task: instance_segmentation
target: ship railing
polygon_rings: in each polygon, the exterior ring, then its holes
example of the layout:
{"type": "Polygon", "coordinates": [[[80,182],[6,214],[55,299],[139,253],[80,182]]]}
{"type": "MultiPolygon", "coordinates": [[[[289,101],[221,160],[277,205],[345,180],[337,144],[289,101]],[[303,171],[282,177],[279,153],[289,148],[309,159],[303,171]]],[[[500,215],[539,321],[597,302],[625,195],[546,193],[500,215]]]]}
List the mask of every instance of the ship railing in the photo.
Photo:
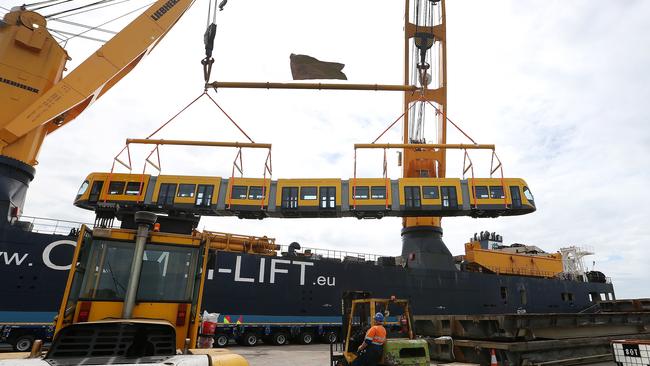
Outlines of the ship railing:
{"type": "Polygon", "coordinates": [[[496,274],[510,274],[526,276],[545,277],[550,278],[557,277],[558,274],[554,272],[538,270],[536,269],[522,268],[518,269],[514,268],[506,268],[494,266],[485,266],[487,269],[496,274]]]}
{"type": "MultiPolygon", "coordinates": [[[[296,251],[296,256],[314,260],[323,259],[354,262],[371,262],[375,263],[381,255],[366,253],[344,251],[338,250],[315,248],[309,248],[303,247],[300,251],[296,251]]],[[[288,245],[280,245],[280,249],[283,255],[289,252],[289,248],[288,245]]]]}
{"type": "Polygon", "coordinates": [[[92,224],[74,221],[47,218],[22,215],[19,219],[20,222],[29,224],[31,227],[29,231],[38,233],[62,235],[71,235],[74,231],[79,230],[83,223],[92,227],[92,224]]]}

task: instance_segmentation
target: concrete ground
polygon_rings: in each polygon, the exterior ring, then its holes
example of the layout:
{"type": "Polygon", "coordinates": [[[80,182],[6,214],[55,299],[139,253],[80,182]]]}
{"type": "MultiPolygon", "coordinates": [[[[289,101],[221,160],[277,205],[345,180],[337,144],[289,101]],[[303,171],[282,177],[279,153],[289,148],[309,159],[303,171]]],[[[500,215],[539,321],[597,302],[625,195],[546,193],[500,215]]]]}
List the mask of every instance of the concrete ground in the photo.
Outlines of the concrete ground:
{"type": "MultiPolygon", "coordinates": [[[[228,347],[232,352],[239,354],[248,360],[251,366],[286,366],[290,365],[313,366],[329,366],[329,345],[325,344],[316,344],[314,345],[297,345],[275,346],[260,345],[255,347],[235,346],[228,347]]],[[[606,362],[584,366],[616,366],[615,362],[606,362]]],[[[451,363],[446,363],[443,365],[454,366],[469,365],[471,364],[451,363]]],[[[439,365],[432,361],[431,365],[439,365]]]]}
{"type": "Polygon", "coordinates": [[[313,345],[296,345],[274,346],[261,345],[254,347],[233,346],[228,348],[233,352],[241,355],[248,360],[251,366],[283,366],[290,365],[313,366],[329,366],[329,344],[315,344],[313,345]]]}
{"type": "MultiPolygon", "coordinates": [[[[260,345],[253,347],[249,347],[234,345],[227,348],[234,353],[239,354],[248,360],[251,366],[286,366],[290,365],[313,366],[329,366],[329,345],[325,344],[315,344],[313,345],[290,345],[282,346],[260,345]]],[[[11,346],[4,344],[0,344],[0,359],[10,356],[7,352],[11,352],[11,346]]],[[[588,366],[616,366],[614,362],[593,364],[588,366]]],[[[469,365],[467,364],[452,363],[454,364],[445,364],[451,366],[469,365]]],[[[430,365],[437,365],[435,362],[430,365]]]]}

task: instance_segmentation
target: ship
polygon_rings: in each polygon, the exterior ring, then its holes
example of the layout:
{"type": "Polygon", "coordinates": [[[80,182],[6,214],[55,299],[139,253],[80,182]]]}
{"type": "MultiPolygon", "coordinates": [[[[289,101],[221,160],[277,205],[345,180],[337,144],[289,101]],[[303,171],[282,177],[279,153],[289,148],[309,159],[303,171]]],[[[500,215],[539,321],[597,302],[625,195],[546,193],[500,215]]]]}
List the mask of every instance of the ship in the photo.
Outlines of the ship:
{"type": "MultiPolygon", "coordinates": [[[[404,216],[401,254],[391,257],[329,251],[321,255],[317,249],[302,249],[297,243],[280,250],[258,253],[254,251],[215,249],[217,260],[211,263],[204,294],[204,309],[246,322],[296,321],[313,323],[339,321],[340,317],[339,301],[344,292],[363,290],[379,297],[395,296],[410,299],[414,314],[427,315],[452,314],[571,313],[593,311],[599,300],[615,299],[613,284],[602,274],[581,269],[579,249],[562,254],[551,254],[523,245],[506,246],[497,234],[480,233],[470,239],[464,256],[454,257],[443,242],[440,217],[404,216]]],[[[49,58],[36,66],[19,58],[1,65],[4,74],[0,88],[2,94],[19,101],[3,111],[2,120],[0,170],[0,212],[6,213],[0,221],[0,292],[0,323],[50,322],[60,303],[77,236],[77,225],[61,225],[62,233],[40,233],[22,212],[28,186],[34,177],[37,152],[45,136],[73,119],[136,66],[183,14],[192,1],[160,1],[156,2],[129,26],[66,78],[60,79],[67,55],[46,31],[45,18],[23,7],[5,15],[0,45],[28,58],[41,51],[49,58]],[[145,46],[135,50],[120,60],[123,64],[111,70],[102,60],[122,40],[129,40],[144,39],[145,46]],[[32,79],[13,77],[24,67],[38,67],[42,72],[32,79]],[[97,69],[104,73],[98,82],[78,77],[97,69]],[[155,37],[141,30],[143,21],[156,23],[155,37]]],[[[407,16],[405,27],[405,53],[408,58],[411,42],[418,51],[412,70],[419,85],[413,86],[407,69],[404,85],[383,89],[404,92],[404,143],[391,146],[403,149],[404,177],[445,177],[446,149],[451,148],[443,131],[437,144],[427,144],[419,134],[423,122],[411,109],[412,104],[436,106],[435,127],[446,132],[446,69],[442,67],[432,76],[431,65],[445,65],[446,50],[444,1],[425,2],[437,17],[413,19],[407,16]],[[432,80],[441,83],[433,89],[426,89],[432,80]],[[431,58],[440,54],[443,60],[436,64],[431,58]]],[[[347,88],[382,90],[380,85],[352,85],[347,88]]],[[[212,83],[212,87],[227,88],[227,83],[212,83]]],[[[271,83],[261,83],[256,87],[271,88],[271,83]]],[[[313,88],[327,88],[326,84],[316,84],[313,88]]],[[[121,224],[127,228],[130,220],[124,219],[121,224]]],[[[473,148],[467,145],[456,145],[462,149],[473,148]]],[[[210,65],[210,54],[204,65],[210,65]]]]}

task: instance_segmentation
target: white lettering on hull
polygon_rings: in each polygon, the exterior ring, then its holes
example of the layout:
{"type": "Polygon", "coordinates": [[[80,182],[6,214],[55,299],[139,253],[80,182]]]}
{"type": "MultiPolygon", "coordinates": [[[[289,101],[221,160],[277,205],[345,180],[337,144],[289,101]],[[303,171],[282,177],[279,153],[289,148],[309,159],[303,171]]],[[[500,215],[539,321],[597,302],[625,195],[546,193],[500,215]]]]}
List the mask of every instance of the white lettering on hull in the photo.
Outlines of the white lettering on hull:
{"type": "Polygon", "coordinates": [[[238,282],[250,282],[250,283],[254,282],[254,278],[241,277],[241,256],[237,256],[236,260],[235,271],[235,276],[234,280],[238,282]]]}
{"type": "Polygon", "coordinates": [[[29,253],[26,253],[21,257],[19,253],[12,253],[11,255],[7,252],[0,252],[0,257],[4,257],[4,264],[7,265],[12,265],[15,261],[15,265],[20,266],[25,259],[27,258],[28,254],[29,253]]]}
{"type": "MultiPolygon", "coordinates": [[[[294,265],[300,267],[299,286],[305,286],[307,275],[307,267],[312,267],[316,264],[312,262],[292,260],[282,259],[270,258],[268,282],[270,284],[274,284],[280,282],[283,274],[289,274],[292,267],[285,267],[294,265]]],[[[243,267],[242,256],[235,257],[235,265],[233,278],[235,282],[255,283],[257,278],[251,277],[244,277],[242,274],[243,267]]],[[[259,258],[258,267],[257,283],[267,283],[267,258],[259,258]]],[[[320,276],[312,285],[329,286],[335,286],[335,277],[320,276]]],[[[218,268],[216,272],[227,274],[233,273],[233,269],[229,268],[218,268]]],[[[213,274],[214,270],[208,270],[208,280],[214,279],[213,274]]]]}
{"type": "Polygon", "coordinates": [[[66,271],[70,269],[71,264],[65,265],[57,265],[52,262],[50,256],[53,249],[60,245],[70,245],[76,248],[76,242],[71,240],[60,240],[51,243],[47,245],[43,251],[42,256],[43,263],[49,268],[56,270],[62,270],[66,271]]]}

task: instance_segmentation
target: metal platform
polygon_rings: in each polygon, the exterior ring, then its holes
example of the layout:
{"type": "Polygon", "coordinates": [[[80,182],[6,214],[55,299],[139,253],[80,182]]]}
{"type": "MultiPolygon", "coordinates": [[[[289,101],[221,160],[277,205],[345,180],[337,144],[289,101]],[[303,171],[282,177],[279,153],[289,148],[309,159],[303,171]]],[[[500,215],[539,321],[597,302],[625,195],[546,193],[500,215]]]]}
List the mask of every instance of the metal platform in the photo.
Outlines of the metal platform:
{"type": "Polygon", "coordinates": [[[515,314],[493,315],[441,315],[415,316],[415,325],[417,333],[422,336],[436,337],[445,336],[462,339],[514,341],[547,340],[567,339],[583,337],[595,337],[644,333],[650,333],[650,312],[604,312],[589,314],[580,313],[574,314],[515,314]]]}
{"type": "Polygon", "coordinates": [[[623,338],[650,339],[650,333],[611,336],[591,337],[567,339],[503,342],[484,340],[453,339],[448,338],[442,339],[428,338],[430,355],[433,360],[465,362],[476,363],[483,365],[490,365],[490,351],[494,349],[499,365],[571,365],[609,361],[614,360],[610,344],[612,340],[623,338]]]}

